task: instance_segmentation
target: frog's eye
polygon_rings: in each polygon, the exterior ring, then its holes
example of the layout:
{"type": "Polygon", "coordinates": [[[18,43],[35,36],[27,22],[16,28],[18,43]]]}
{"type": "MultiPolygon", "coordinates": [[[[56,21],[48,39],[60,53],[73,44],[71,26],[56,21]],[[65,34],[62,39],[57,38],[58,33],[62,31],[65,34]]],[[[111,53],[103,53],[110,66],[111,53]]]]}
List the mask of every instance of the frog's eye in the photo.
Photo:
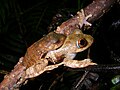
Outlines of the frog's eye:
{"type": "Polygon", "coordinates": [[[78,48],[82,48],[86,46],[87,44],[87,40],[84,38],[80,39],[76,42],[78,48]]]}

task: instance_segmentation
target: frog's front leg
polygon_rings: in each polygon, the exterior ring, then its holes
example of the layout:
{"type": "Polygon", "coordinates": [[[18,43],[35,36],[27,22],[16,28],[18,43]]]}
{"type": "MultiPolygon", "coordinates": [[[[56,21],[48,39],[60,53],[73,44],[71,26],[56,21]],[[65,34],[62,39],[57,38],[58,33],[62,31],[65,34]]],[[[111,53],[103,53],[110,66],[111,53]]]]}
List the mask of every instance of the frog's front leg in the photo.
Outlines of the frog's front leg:
{"type": "Polygon", "coordinates": [[[93,16],[90,14],[87,16],[85,16],[84,11],[85,10],[81,9],[82,10],[77,12],[78,16],[77,18],[79,19],[79,23],[80,27],[82,27],[84,23],[86,26],[91,26],[92,24],[87,21],[88,19],[89,18],[93,16]]]}
{"type": "Polygon", "coordinates": [[[73,68],[81,68],[86,67],[90,65],[97,65],[97,64],[92,62],[91,59],[77,60],[69,60],[65,59],[63,62],[64,66],[70,67],[73,68]]]}

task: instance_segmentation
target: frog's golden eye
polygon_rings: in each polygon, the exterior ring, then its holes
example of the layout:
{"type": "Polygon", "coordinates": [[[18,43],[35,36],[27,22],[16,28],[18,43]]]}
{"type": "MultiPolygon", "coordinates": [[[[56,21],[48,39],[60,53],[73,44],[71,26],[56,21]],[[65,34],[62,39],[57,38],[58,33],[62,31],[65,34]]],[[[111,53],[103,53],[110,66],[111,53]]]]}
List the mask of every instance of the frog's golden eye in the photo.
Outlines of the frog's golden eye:
{"type": "Polygon", "coordinates": [[[84,38],[80,39],[76,42],[78,48],[82,48],[86,46],[87,46],[87,40],[84,38]]]}

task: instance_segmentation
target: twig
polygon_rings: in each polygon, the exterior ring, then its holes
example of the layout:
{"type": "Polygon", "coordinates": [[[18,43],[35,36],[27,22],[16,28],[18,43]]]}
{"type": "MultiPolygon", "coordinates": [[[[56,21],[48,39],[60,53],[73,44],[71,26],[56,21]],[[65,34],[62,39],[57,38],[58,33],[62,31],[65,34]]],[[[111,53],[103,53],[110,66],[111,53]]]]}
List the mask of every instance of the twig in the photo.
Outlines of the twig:
{"type": "Polygon", "coordinates": [[[90,71],[86,71],[80,80],[75,87],[75,88],[79,88],[78,87],[82,82],[88,74],[89,72],[90,71]]]}

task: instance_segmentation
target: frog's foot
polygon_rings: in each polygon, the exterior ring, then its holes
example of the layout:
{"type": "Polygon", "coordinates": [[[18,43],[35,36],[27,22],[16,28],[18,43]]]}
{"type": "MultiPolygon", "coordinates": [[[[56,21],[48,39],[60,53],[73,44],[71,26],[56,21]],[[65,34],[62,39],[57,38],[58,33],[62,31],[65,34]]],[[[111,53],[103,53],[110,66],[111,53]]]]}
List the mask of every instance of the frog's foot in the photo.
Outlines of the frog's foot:
{"type": "Polygon", "coordinates": [[[88,18],[92,17],[92,14],[90,14],[87,16],[85,16],[84,11],[85,10],[81,9],[82,10],[77,12],[78,16],[77,19],[78,17],[79,21],[80,29],[83,25],[84,23],[85,25],[86,26],[91,26],[92,24],[88,22],[87,23],[88,18]]]}
{"type": "Polygon", "coordinates": [[[81,68],[86,67],[90,65],[98,65],[95,63],[93,63],[91,59],[85,59],[81,61],[77,60],[64,60],[63,62],[65,66],[73,68],[81,68]]]}
{"type": "Polygon", "coordinates": [[[56,56],[55,55],[55,51],[49,51],[45,57],[46,59],[55,64],[57,60],[56,56]]]}
{"type": "Polygon", "coordinates": [[[87,21],[91,16],[92,18],[92,14],[88,14],[90,15],[87,15],[83,21],[83,25],[84,24],[88,26],[92,26],[92,24],[87,21]]]}

